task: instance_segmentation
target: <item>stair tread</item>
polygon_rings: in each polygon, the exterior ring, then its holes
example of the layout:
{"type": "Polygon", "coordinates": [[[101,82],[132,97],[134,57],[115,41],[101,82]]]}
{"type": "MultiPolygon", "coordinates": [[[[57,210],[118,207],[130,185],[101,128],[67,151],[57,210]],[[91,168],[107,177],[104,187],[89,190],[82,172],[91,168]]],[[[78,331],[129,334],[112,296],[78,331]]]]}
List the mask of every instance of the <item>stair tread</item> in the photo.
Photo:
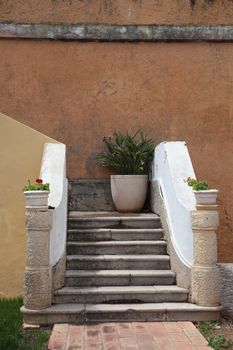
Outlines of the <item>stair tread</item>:
{"type": "Polygon", "coordinates": [[[78,241],[80,242],[72,241],[67,241],[67,245],[78,246],[125,246],[129,245],[130,246],[139,245],[143,246],[144,245],[151,245],[155,246],[162,245],[164,246],[168,244],[167,243],[165,240],[140,240],[137,240],[133,241],[96,241],[92,242],[88,241],[78,241]]]}
{"type": "Polygon", "coordinates": [[[100,233],[104,232],[121,233],[158,233],[163,232],[163,229],[161,228],[118,228],[78,228],[74,229],[68,229],[68,232],[74,233],[72,232],[79,233],[100,233]]]}
{"type": "Polygon", "coordinates": [[[68,270],[64,273],[66,277],[123,277],[131,276],[134,277],[159,277],[163,276],[174,277],[176,274],[170,270],[68,270]]]}
{"type": "Polygon", "coordinates": [[[118,294],[122,293],[127,294],[134,294],[141,293],[146,294],[169,293],[178,293],[187,294],[189,290],[176,286],[159,286],[156,285],[152,286],[97,286],[91,287],[87,286],[79,287],[64,287],[54,292],[55,295],[86,294],[118,294]]]}
{"type": "Polygon", "coordinates": [[[179,312],[186,311],[190,312],[193,311],[198,312],[202,311],[207,312],[214,312],[223,310],[221,306],[211,307],[207,307],[201,306],[194,304],[182,302],[165,302],[161,303],[141,303],[137,304],[131,303],[123,304],[75,304],[77,303],[69,304],[57,304],[50,307],[44,309],[38,310],[27,309],[25,306],[21,307],[21,312],[28,314],[61,314],[75,314],[83,312],[90,312],[94,313],[105,312],[125,312],[129,310],[134,310],[138,312],[154,312],[181,311],[179,312]]]}
{"type": "Polygon", "coordinates": [[[145,254],[129,254],[115,255],[111,254],[91,255],[77,255],[72,254],[74,255],[67,255],[67,261],[76,260],[101,260],[105,261],[110,260],[128,260],[151,261],[170,261],[170,259],[169,255],[165,255],[145,254]]]}
{"type": "Polygon", "coordinates": [[[109,212],[96,212],[70,211],[69,214],[68,218],[70,219],[87,220],[93,221],[94,220],[117,220],[121,219],[126,220],[136,220],[134,219],[140,220],[144,220],[159,219],[159,215],[152,213],[129,213],[109,212]]]}
{"type": "Polygon", "coordinates": [[[161,228],[161,224],[159,216],[153,213],[142,213],[134,214],[130,213],[106,212],[84,212],[70,211],[68,217],[68,227],[71,228],[117,228],[150,228],[161,228]]]}

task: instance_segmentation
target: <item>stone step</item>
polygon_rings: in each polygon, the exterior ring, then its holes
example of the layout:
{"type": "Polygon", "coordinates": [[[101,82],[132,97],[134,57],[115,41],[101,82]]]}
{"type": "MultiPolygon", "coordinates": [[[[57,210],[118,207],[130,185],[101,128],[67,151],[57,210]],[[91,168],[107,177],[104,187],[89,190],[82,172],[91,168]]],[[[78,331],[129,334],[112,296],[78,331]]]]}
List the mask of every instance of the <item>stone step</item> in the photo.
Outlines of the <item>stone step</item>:
{"type": "Polygon", "coordinates": [[[109,241],[111,240],[116,241],[145,240],[158,240],[163,238],[163,229],[159,228],[155,229],[121,229],[99,228],[94,229],[72,229],[68,230],[68,235],[67,239],[70,241],[109,241]]]}
{"type": "Polygon", "coordinates": [[[50,325],[56,323],[83,323],[88,322],[92,323],[99,322],[140,321],[138,322],[153,321],[191,321],[195,322],[200,321],[211,321],[218,320],[220,315],[221,307],[204,307],[189,303],[146,303],[142,304],[62,304],[54,305],[46,309],[36,310],[32,310],[28,309],[23,306],[21,310],[24,316],[24,322],[30,324],[50,325]]]}
{"type": "Polygon", "coordinates": [[[96,254],[139,254],[166,254],[167,250],[167,245],[166,241],[162,240],[160,241],[110,241],[88,242],[67,242],[67,254],[89,254],[87,255],[96,254]]]}
{"type": "Polygon", "coordinates": [[[68,229],[83,228],[145,228],[161,228],[160,219],[158,215],[151,213],[126,214],[115,212],[82,212],[70,211],[68,218],[68,229]]]}
{"type": "Polygon", "coordinates": [[[175,283],[175,273],[169,270],[67,270],[65,274],[65,286],[107,286],[148,285],[171,285],[175,283]]]}
{"type": "Polygon", "coordinates": [[[71,287],[65,287],[54,292],[54,300],[53,300],[55,304],[78,303],[90,304],[91,303],[117,303],[121,302],[126,303],[130,302],[139,303],[143,303],[178,302],[182,302],[187,301],[188,293],[186,289],[175,286],[103,286],[99,287],[81,287],[77,288],[71,287]]]}
{"type": "Polygon", "coordinates": [[[156,270],[154,269],[163,270],[170,269],[170,257],[167,255],[132,255],[128,254],[126,255],[67,255],[67,269],[70,270],[76,269],[81,270],[110,270],[114,269],[121,270],[125,269],[136,270],[134,269],[142,270],[149,269],[156,270]]]}
{"type": "Polygon", "coordinates": [[[94,211],[98,210],[109,211],[113,211],[115,207],[112,200],[110,184],[110,179],[103,179],[99,180],[89,179],[78,179],[74,180],[69,180],[69,198],[68,202],[70,211],[94,211]]]}

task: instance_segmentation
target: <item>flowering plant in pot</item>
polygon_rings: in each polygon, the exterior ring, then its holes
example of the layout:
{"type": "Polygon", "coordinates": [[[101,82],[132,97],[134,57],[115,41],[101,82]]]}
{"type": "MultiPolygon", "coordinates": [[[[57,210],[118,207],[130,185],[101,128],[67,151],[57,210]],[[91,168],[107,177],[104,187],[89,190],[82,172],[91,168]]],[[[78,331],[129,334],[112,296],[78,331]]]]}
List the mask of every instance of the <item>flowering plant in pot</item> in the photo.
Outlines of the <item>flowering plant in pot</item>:
{"type": "Polygon", "coordinates": [[[199,204],[203,205],[214,204],[216,203],[218,191],[217,189],[211,189],[208,184],[207,181],[203,180],[199,180],[192,178],[188,178],[187,181],[188,185],[192,187],[196,199],[196,203],[199,204]]]}
{"type": "Polygon", "coordinates": [[[110,167],[116,171],[117,175],[111,175],[111,189],[113,201],[117,210],[121,212],[138,212],[142,210],[146,199],[148,184],[148,175],[150,164],[152,160],[155,147],[155,144],[153,140],[146,137],[140,129],[135,134],[131,135],[129,133],[123,134],[119,132],[114,132],[113,137],[104,137],[103,141],[106,147],[106,151],[98,155],[97,158],[104,166],[110,167]]]}
{"type": "Polygon", "coordinates": [[[37,178],[34,183],[31,183],[28,179],[28,183],[23,189],[25,195],[27,206],[48,206],[49,185],[49,183],[43,183],[43,179],[37,178]]]}

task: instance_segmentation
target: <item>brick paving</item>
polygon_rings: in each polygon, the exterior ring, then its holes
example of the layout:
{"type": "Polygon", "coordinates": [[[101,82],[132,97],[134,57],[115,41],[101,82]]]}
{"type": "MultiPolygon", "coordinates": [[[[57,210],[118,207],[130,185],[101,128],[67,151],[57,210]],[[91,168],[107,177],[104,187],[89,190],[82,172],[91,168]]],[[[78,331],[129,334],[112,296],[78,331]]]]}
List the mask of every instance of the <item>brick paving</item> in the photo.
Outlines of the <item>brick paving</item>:
{"type": "Polygon", "coordinates": [[[55,324],[49,342],[48,349],[51,350],[207,350],[213,349],[208,346],[205,339],[191,322],[148,322],[144,323],[133,322],[129,323],[106,323],[90,325],[79,325],[55,324]]]}

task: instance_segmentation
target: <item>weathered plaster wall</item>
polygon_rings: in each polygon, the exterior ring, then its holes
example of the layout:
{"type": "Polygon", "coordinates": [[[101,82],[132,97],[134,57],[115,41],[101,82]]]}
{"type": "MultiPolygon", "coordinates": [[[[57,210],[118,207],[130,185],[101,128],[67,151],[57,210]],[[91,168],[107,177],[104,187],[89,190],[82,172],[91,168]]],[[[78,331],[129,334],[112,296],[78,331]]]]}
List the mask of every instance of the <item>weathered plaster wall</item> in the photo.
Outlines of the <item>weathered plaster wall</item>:
{"type": "Polygon", "coordinates": [[[17,296],[22,294],[23,286],[23,277],[25,262],[25,245],[26,235],[24,221],[25,203],[22,189],[27,182],[27,179],[34,179],[39,175],[44,145],[47,142],[57,142],[50,138],[0,113],[0,194],[0,242],[0,296],[17,296]]]}
{"type": "Polygon", "coordinates": [[[230,0],[138,0],[72,0],[68,1],[60,0],[40,0],[42,1],[30,0],[26,1],[22,0],[2,0],[0,3],[0,21],[7,21],[19,23],[82,23],[116,23],[141,24],[156,23],[167,24],[174,23],[178,24],[201,23],[210,23],[227,24],[232,23],[233,2],[230,0]]]}
{"type": "Polygon", "coordinates": [[[95,157],[102,147],[102,136],[111,134],[114,129],[131,131],[141,127],[157,140],[183,140],[187,141],[197,177],[208,179],[211,185],[220,189],[219,202],[221,206],[221,226],[218,234],[219,244],[219,261],[231,263],[233,254],[233,197],[228,194],[233,192],[232,174],[233,170],[232,156],[233,152],[233,45],[229,43],[221,44],[191,43],[92,43],[12,40],[0,40],[0,85],[1,89],[0,104],[2,112],[66,144],[68,157],[68,178],[107,178],[108,172],[96,163],[95,157]]]}

